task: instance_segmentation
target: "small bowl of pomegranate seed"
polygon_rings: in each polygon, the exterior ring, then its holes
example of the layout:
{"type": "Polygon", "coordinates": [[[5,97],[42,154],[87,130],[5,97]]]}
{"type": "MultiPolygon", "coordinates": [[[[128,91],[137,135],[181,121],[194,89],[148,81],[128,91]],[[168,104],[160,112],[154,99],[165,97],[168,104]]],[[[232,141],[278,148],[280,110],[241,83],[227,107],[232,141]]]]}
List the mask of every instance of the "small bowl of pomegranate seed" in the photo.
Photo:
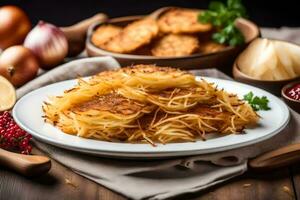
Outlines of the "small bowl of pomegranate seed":
{"type": "Polygon", "coordinates": [[[284,100],[288,106],[297,112],[300,113],[300,81],[294,81],[296,82],[292,82],[284,86],[281,91],[281,94],[284,100]]]}

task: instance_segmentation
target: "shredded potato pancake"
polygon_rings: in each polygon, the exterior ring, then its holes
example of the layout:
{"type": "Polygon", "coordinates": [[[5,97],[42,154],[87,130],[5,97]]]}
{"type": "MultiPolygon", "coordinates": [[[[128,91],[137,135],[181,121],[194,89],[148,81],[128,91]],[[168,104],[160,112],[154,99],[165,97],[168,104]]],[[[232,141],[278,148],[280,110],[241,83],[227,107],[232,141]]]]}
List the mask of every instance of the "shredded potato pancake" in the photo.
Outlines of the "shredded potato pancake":
{"type": "Polygon", "coordinates": [[[199,11],[197,10],[189,9],[177,8],[173,8],[175,9],[171,9],[165,13],[159,18],[158,23],[159,27],[162,32],[169,33],[176,33],[174,34],[183,33],[190,33],[207,32],[211,30],[213,25],[209,24],[203,24],[198,22],[199,11]]]}
{"type": "Polygon", "coordinates": [[[157,143],[183,142],[194,141],[198,139],[205,139],[205,135],[210,133],[225,134],[240,133],[247,127],[255,125],[259,117],[249,104],[239,99],[235,94],[231,94],[203,80],[197,81],[195,76],[185,71],[167,67],[158,67],[151,65],[137,65],[132,67],[123,68],[115,71],[108,71],[100,73],[87,80],[79,79],[77,85],[60,96],[50,97],[48,101],[44,103],[43,107],[46,122],[53,124],[66,133],[88,138],[110,141],[120,141],[138,143],[147,142],[153,145],[157,143]]]}

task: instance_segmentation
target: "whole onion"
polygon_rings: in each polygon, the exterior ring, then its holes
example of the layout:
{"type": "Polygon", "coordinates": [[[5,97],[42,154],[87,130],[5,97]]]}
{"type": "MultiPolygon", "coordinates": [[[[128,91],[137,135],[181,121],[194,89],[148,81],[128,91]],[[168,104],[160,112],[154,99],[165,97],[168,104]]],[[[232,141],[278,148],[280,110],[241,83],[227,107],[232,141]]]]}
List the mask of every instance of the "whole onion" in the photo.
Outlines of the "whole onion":
{"type": "Polygon", "coordinates": [[[24,46],[32,50],[32,51],[38,59],[40,63],[40,67],[44,69],[50,69],[57,65],[57,64],[61,63],[66,56],[68,52],[68,43],[66,38],[63,32],[57,27],[51,24],[40,21],[35,28],[31,30],[27,36],[24,42],[24,46]]]}
{"type": "Polygon", "coordinates": [[[37,60],[32,52],[28,49],[22,46],[18,45],[19,46],[14,46],[10,47],[3,51],[1,55],[0,56],[0,75],[4,76],[7,79],[16,87],[22,86],[22,85],[36,77],[39,67],[38,61],[37,60]]]}
{"type": "Polygon", "coordinates": [[[31,28],[31,24],[25,12],[19,8],[15,6],[4,6],[0,8],[0,49],[4,49],[10,46],[21,44],[22,44],[27,34],[30,30],[31,28]]]}

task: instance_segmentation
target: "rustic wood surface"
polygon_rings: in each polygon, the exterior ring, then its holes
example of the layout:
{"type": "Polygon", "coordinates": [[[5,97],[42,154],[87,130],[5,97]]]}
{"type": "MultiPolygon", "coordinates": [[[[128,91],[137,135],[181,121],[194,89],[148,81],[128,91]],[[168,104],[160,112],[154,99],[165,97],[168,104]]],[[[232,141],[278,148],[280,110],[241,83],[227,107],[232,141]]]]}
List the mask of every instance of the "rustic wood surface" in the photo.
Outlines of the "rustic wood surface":
{"type": "MultiPolygon", "coordinates": [[[[3,168],[0,169],[0,200],[5,199],[16,200],[20,199],[29,200],[56,200],[65,199],[80,200],[85,199],[118,200],[122,200],[127,198],[113,192],[106,188],[78,175],[56,162],[52,160],[52,167],[49,173],[40,177],[29,179],[3,168]]],[[[293,200],[300,196],[300,164],[287,168],[285,168],[265,173],[257,173],[249,172],[239,177],[216,186],[208,190],[192,194],[188,194],[177,197],[176,199],[215,200],[271,200],[293,200]]],[[[43,154],[37,150],[34,149],[34,153],[43,154]]]]}
{"type": "Polygon", "coordinates": [[[291,174],[293,175],[292,177],[292,181],[294,184],[295,194],[296,200],[297,198],[300,199],[300,164],[299,164],[297,165],[296,165],[292,167],[291,168],[291,174]]]}

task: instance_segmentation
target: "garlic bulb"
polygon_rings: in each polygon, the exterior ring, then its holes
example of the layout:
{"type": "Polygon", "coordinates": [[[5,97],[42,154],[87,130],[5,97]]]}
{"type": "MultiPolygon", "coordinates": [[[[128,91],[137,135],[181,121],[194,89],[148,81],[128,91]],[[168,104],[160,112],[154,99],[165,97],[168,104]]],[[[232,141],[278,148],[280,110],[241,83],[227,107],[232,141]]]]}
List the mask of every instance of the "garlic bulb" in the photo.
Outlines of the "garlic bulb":
{"type": "Polygon", "coordinates": [[[68,52],[68,43],[66,38],[63,32],[57,27],[51,24],[40,21],[30,32],[27,36],[24,42],[24,46],[30,49],[35,55],[38,59],[40,63],[41,68],[46,69],[50,69],[54,67],[58,64],[61,63],[66,56],[68,52]]]}

